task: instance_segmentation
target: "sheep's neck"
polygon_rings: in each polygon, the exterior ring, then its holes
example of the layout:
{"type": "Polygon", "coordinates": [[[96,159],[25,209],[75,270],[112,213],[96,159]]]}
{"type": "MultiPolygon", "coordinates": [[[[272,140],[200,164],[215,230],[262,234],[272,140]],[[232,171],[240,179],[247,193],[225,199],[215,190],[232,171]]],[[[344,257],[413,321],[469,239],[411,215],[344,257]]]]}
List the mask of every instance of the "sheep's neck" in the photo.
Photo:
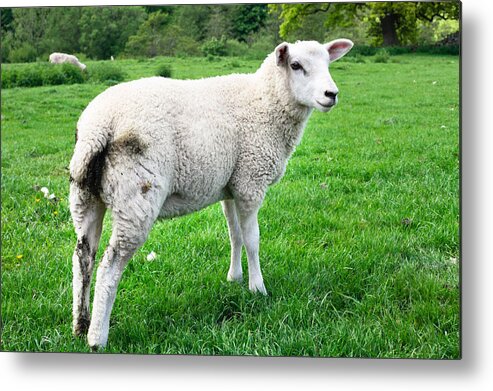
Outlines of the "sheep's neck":
{"type": "Polygon", "coordinates": [[[267,125],[271,130],[279,135],[280,140],[284,145],[287,155],[290,155],[301,140],[304,128],[312,111],[312,109],[298,103],[291,97],[289,86],[285,78],[280,74],[279,70],[268,64],[263,64],[257,75],[261,81],[257,83],[262,101],[261,107],[263,107],[266,112],[267,125]]]}

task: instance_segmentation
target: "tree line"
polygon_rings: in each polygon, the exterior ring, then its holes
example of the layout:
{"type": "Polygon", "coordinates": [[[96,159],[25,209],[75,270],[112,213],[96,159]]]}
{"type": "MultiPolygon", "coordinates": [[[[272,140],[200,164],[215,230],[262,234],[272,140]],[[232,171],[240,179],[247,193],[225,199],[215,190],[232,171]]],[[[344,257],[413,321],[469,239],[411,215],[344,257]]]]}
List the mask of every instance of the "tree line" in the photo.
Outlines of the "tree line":
{"type": "Polygon", "coordinates": [[[312,39],[323,41],[343,35],[362,45],[392,46],[431,43],[458,29],[460,4],[454,1],[446,2],[426,2],[342,3],[202,5],[156,6],[132,6],[25,8],[4,8],[0,10],[2,44],[1,48],[2,62],[28,62],[47,59],[49,54],[56,51],[78,54],[83,58],[98,59],[108,59],[112,56],[129,57],[224,55],[242,55],[263,56],[282,40],[312,39]]]}

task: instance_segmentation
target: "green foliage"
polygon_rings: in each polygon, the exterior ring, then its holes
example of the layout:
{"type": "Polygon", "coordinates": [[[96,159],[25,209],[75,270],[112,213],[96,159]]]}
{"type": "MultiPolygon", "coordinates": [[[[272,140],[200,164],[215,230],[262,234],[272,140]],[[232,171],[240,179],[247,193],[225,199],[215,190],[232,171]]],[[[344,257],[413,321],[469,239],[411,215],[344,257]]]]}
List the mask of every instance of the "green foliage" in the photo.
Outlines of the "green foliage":
{"type": "Polygon", "coordinates": [[[47,58],[52,52],[61,52],[73,54],[81,51],[81,46],[79,41],[81,36],[81,25],[80,23],[82,15],[87,12],[85,8],[81,7],[56,7],[50,9],[48,16],[48,21],[42,41],[42,55],[47,58]]]}
{"type": "Polygon", "coordinates": [[[134,56],[155,57],[159,55],[171,56],[176,55],[199,55],[200,51],[197,43],[185,34],[181,27],[175,24],[170,24],[171,20],[170,15],[161,11],[155,11],[149,15],[148,19],[141,25],[137,33],[130,37],[126,45],[125,51],[127,55],[134,56]]]}
{"type": "Polygon", "coordinates": [[[0,11],[0,26],[2,34],[3,34],[9,31],[12,31],[13,27],[13,22],[14,18],[13,15],[12,8],[1,8],[0,11]]]}
{"type": "Polygon", "coordinates": [[[459,11],[459,2],[367,2],[365,3],[316,3],[271,5],[271,11],[281,10],[279,17],[282,21],[280,28],[280,35],[285,38],[292,33],[303,34],[307,27],[311,30],[312,24],[308,23],[308,19],[314,15],[324,15],[326,20],[325,27],[330,28],[336,26],[365,25],[367,29],[367,34],[373,38],[373,44],[389,46],[394,45],[408,45],[417,43],[418,31],[418,23],[431,22],[436,18],[447,19],[458,19],[459,11]]]}
{"type": "Polygon", "coordinates": [[[88,81],[94,83],[101,83],[106,82],[112,84],[117,82],[124,81],[125,75],[120,66],[118,66],[110,62],[100,62],[98,63],[94,63],[87,67],[86,70],[88,77],[88,81]]]}
{"type": "Polygon", "coordinates": [[[252,33],[259,31],[262,26],[264,26],[268,11],[268,6],[265,4],[246,4],[237,6],[234,11],[233,16],[232,34],[234,38],[241,42],[247,42],[251,36],[252,33]]]}
{"type": "Polygon", "coordinates": [[[83,83],[85,80],[82,71],[77,67],[71,64],[61,64],[39,63],[33,64],[2,66],[2,88],[25,87],[32,87],[52,85],[69,84],[83,83]]]}
{"type": "Polygon", "coordinates": [[[227,55],[228,51],[227,50],[227,45],[226,38],[227,37],[223,36],[219,39],[213,37],[208,40],[202,44],[201,49],[202,53],[206,56],[223,56],[227,55]]]}
{"type": "MultiPolygon", "coordinates": [[[[53,66],[51,68],[55,68],[58,66],[62,75],[63,83],[60,84],[79,84],[85,82],[85,71],[83,71],[78,67],[74,65],[66,63],[64,64],[48,64],[53,66]]],[[[49,67],[46,68],[49,69],[49,67]]]]}
{"type": "Polygon", "coordinates": [[[80,28],[80,40],[81,50],[86,53],[89,57],[96,59],[109,59],[111,55],[115,56],[122,52],[130,36],[136,33],[139,27],[146,17],[146,13],[142,7],[87,7],[82,14],[79,22],[80,28]]]}
{"type": "MultiPolygon", "coordinates": [[[[31,62],[42,59],[46,60],[51,52],[63,52],[76,55],[81,59],[108,59],[112,56],[119,58],[169,56],[185,57],[190,56],[237,56],[262,59],[283,39],[292,42],[299,40],[327,41],[344,36],[353,40],[357,45],[394,47],[399,46],[413,47],[433,45],[458,29],[459,2],[368,2],[364,3],[329,3],[251,4],[109,7],[59,7],[5,8],[1,9],[2,23],[1,54],[3,63],[20,62],[31,62]]],[[[441,48],[433,51],[443,53],[448,51],[456,53],[458,48],[447,49],[441,48]]]]}
{"type": "Polygon", "coordinates": [[[374,62],[379,63],[385,63],[389,62],[390,58],[390,56],[389,52],[385,49],[381,49],[379,50],[378,50],[374,58],[374,62]]]}
{"type": "Polygon", "coordinates": [[[162,53],[164,45],[163,38],[164,32],[170,20],[169,14],[161,11],[157,11],[150,14],[147,19],[139,28],[136,34],[129,37],[125,50],[127,54],[139,56],[154,57],[162,53]]]}
{"type": "Polygon", "coordinates": [[[164,64],[160,64],[156,71],[156,76],[160,76],[163,77],[168,78],[172,77],[172,69],[170,65],[168,64],[162,63],[164,64]]]}
{"type": "Polygon", "coordinates": [[[24,42],[17,47],[10,50],[9,55],[10,62],[17,63],[32,62],[36,61],[37,55],[37,51],[30,42],[24,42]]]}
{"type": "Polygon", "coordinates": [[[207,5],[186,5],[177,7],[175,19],[177,24],[187,36],[197,42],[201,42],[208,38],[209,31],[208,30],[208,24],[211,19],[213,13],[214,7],[207,5]]]}
{"type": "Polygon", "coordinates": [[[375,55],[378,49],[379,48],[377,48],[373,46],[363,45],[359,45],[355,44],[351,50],[345,57],[360,55],[363,56],[371,56],[375,55]]]}
{"type": "Polygon", "coordinates": [[[358,53],[350,56],[348,55],[346,55],[337,61],[343,62],[360,63],[366,63],[364,56],[358,53]]]}

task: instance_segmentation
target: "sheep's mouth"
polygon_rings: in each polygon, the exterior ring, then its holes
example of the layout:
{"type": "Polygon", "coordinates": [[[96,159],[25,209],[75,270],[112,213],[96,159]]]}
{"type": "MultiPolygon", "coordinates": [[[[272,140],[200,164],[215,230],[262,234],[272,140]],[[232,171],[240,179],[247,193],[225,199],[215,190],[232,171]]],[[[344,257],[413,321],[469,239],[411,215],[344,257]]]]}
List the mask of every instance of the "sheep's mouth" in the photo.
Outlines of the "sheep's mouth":
{"type": "Polygon", "coordinates": [[[325,108],[330,108],[334,106],[335,106],[335,102],[330,102],[326,104],[324,104],[317,100],[316,102],[321,106],[325,108]]]}

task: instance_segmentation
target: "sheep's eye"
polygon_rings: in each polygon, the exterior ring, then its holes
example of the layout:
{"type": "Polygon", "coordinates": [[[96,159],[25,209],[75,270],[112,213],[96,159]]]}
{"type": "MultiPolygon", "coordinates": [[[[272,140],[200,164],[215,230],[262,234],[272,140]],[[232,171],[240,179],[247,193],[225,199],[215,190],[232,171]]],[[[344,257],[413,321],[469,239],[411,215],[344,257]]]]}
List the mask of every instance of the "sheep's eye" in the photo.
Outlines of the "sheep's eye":
{"type": "Polygon", "coordinates": [[[294,62],[291,64],[291,68],[294,70],[299,70],[304,68],[297,62],[294,62]]]}

